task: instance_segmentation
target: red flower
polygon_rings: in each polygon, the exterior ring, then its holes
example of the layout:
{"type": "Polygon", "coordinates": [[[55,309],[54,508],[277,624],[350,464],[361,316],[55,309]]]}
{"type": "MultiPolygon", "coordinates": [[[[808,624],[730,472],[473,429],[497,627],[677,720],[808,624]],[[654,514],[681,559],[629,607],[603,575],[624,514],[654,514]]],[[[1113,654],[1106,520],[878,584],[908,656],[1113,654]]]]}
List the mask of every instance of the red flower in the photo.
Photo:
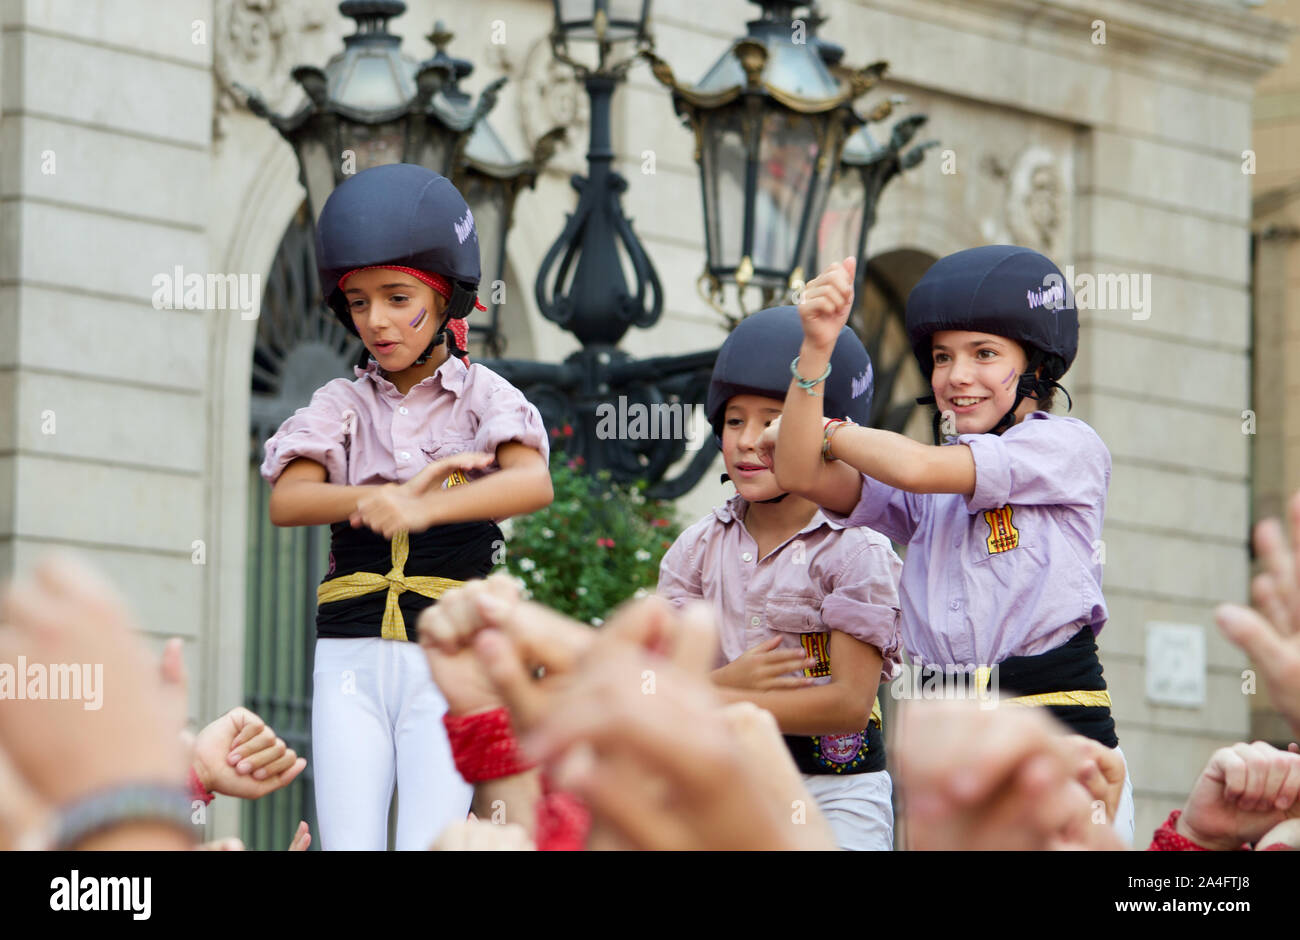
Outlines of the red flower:
{"type": "Polygon", "coordinates": [[[667,527],[669,523],[667,519],[657,518],[651,521],[651,525],[655,527],[667,527]]]}
{"type": "Polygon", "coordinates": [[[571,425],[566,423],[563,427],[562,431],[563,435],[567,437],[573,435],[573,429],[571,425]]]}
{"type": "Polygon", "coordinates": [[[607,548],[612,548],[616,545],[614,539],[604,538],[599,538],[595,541],[598,547],[607,548]]]}
{"type": "Polygon", "coordinates": [[[579,466],[585,466],[585,458],[580,455],[574,458],[574,462],[579,466]]]}
{"type": "Polygon", "coordinates": [[[560,430],[552,428],[550,431],[550,435],[552,439],[558,439],[560,435],[560,430]]]}

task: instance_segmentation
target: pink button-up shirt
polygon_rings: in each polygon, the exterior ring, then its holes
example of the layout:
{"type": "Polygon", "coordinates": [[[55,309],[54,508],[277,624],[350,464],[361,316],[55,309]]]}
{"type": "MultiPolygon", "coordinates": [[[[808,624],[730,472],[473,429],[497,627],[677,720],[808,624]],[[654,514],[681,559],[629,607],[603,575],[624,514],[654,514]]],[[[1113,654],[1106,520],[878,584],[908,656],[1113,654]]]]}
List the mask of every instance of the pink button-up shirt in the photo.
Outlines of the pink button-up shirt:
{"type": "Polygon", "coordinates": [[[272,485],[294,458],[309,458],[325,467],[329,483],[358,486],[407,481],[431,461],[470,450],[494,453],[499,444],[515,441],[538,450],[545,460],[549,457],[549,442],[539,412],[511,383],[480,364],[465,366],[459,359],[451,358],[403,396],[372,361],[367,368],[354,368],[356,380],[334,379],[315,392],[310,403],[285,421],[265,445],[265,457],[259,472],[272,485]]]}
{"type": "MultiPolygon", "coordinates": [[[[886,537],[866,527],[847,527],[820,512],[798,533],[760,559],[756,542],[742,523],[747,501],[737,495],[682,533],[661,561],[658,593],[679,607],[692,598],[711,601],[717,618],[723,663],[731,661],[753,646],[773,636],[781,637],[781,648],[801,649],[800,635],[837,630],[879,650],[883,658],[881,681],[891,680],[901,659],[900,613],[898,585],[902,564],[886,537]]],[[[818,683],[832,681],[825,676],[818,683]]]]}

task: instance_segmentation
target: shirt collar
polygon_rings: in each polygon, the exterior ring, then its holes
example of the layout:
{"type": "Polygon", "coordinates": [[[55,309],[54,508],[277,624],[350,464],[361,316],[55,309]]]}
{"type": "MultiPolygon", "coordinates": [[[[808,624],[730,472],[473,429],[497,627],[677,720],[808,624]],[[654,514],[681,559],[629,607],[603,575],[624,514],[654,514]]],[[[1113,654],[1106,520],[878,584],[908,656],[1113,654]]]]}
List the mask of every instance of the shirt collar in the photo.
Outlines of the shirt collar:
{"type": "MultiPolygon", "coordinates": [[[[723,504],[714,508],[713,512],[716,518],[723,524],[742,521],[747,501],[737,493],[723,504]]],[[[844,524],[828,518],[819,507],[809,522],[798,534],[803,534],[811,532],[824,525],[833,530],[839,530],[845,528],[844,524]]]]}
{"type": "MultiPolygon", "coordinates": [[[[458,397],[462,394],[468,373],[468,369],[460,359],[450,355],[447,360],[430,376],[413,386],[411,390],[438,382],[445,389],[458,397]]],[[[384,375],[377,361],[371,358],[365,367],[354,367],[354,373],[358,379],[368,377],[380,392],[389,392],[400,395],[393,383],[384,375]]]]}

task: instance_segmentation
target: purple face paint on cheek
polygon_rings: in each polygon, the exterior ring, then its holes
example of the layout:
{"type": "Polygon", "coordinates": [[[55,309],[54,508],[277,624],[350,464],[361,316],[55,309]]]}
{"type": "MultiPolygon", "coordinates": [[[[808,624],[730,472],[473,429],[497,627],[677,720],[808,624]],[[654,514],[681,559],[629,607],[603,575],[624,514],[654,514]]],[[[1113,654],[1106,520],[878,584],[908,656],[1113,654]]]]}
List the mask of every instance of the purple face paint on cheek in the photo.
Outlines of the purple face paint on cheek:
{"type": "Polygon", "coordinates": [[[1016,375],[1016,371],[1013,367],[1008,375],[1003,381],[1002,383],[1004,386],[1009,385],[1016,375]]]}
{"type": "Polygon", "coordinates": [[[417,331],[421,329],[426,318],[426,308],[422,308],[418,315],[407,325],[416,328],[417,331]]]}

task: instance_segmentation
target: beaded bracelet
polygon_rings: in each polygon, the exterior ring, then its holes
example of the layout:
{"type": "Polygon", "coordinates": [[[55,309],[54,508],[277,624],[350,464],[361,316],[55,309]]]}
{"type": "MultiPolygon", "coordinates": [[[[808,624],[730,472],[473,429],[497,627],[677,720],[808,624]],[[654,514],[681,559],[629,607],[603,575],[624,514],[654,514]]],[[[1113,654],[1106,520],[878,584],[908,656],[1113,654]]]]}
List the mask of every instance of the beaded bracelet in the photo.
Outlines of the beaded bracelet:
{"type": "Polygon", "coordinates": [[[803,389],[811,396],[822,397],[821,393],[817,393],[812,390],[815,386],[825,381],[831,372],[831,364],[828,362],[824,372],[821,376],[813,380],[804,379],[798,371],[799,356],[797,356],[791,361],[790,370],[798,386],[803,389]]]}
{"type": "Polygon", "coordinates": [[[821,453],[823,461],[835,461],[839,459],[833,456],[830,452],[833,435],[844,425],[851,425],[855,423],[849,419],[827,419],[824,425],[824,436],[822,449],[821,453]]]}

